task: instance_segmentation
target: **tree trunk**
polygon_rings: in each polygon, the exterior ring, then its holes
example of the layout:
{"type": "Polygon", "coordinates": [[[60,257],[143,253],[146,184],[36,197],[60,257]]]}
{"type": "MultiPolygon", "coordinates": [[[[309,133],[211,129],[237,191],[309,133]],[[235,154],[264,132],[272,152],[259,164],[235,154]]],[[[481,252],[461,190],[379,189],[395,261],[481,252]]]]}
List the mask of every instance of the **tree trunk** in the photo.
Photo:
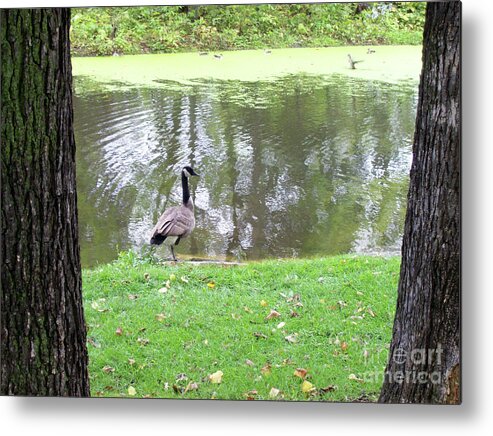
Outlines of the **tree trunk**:
{"type": "Polygon", "coordinates": [[[413,160],[402,250],[402,259],[397,306],[390,352],[379,402],[406,403],[460,403],[460,183],[460,20],[461,6],[458,1],[428,3],[427,7],[423,46],[423,63],[413,149],[413,160]]]}
{"type": "Polygon", "coordinates": [[[89,396],[89,384],[87,368],[86,330],[83,316],[75,175],[75,146],[73,130],[72,85],[69,39],[70,9],[3,9],[1,13],[1,118],[1,195],[2,231],[1,310],[1,340],[0,391],[2,395],[63,396],[89,396]]]}

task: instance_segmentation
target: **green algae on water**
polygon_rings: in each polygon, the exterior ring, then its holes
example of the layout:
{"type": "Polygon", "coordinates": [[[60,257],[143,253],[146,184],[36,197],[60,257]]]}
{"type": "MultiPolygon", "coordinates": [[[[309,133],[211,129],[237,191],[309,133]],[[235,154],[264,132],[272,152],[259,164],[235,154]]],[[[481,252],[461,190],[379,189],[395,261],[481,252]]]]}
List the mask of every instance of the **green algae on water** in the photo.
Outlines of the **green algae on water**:
{"type": "Polygon", "coordinates": [[[195,53],[156,54],[104,57],[72,58],[74,76],[86,76],[103,84],[108,88],[119,89],[130,87],[168,87],[170,82],[174,82],[178,85],[190,85],[195,80],[206,79],[246,81],[260,81],[273,80],[286,75],[302,73],[317,75],[325,75],[340,74],[355,78],[392,83],[407,81],[418,82],[421,66],[421,46],[377,46],[374,53],[369,54],[367,46],[351,46],[349,47],[280,49],[268,51],[260,50],[229,51],[221,53],[222,57],[217,53],[209,52],[206,56],[195,53]],[[347,59],[349,53],[353,59],[361,61],[354,70],[350,68],[347,59]]]}

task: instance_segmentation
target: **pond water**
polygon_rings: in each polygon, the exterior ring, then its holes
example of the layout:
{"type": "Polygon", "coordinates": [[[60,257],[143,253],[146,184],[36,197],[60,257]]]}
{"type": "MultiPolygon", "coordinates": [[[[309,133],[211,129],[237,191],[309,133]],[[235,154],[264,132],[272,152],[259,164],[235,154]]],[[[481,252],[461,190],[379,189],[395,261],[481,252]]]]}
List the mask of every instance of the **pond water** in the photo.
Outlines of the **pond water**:
{"type": "Polygon", "coordinates": [[[390,83],[336,74],[325,75],[296,72],[265,80],[233,80],[214,78],[195,78],[182,82],[163,78],[155,81],[158,86],[106,87],[88,75],[75,75],[75,128],[77,148],[77,179],[82,265],[89,267],[116,259],[118,251],[134,248],[138,250],[148,245],[150,231],[165,207],[181,204],[180,169],[188,163],[202,176],[191,180],[191,192],[195,202],[196,228],[190,237],[181,241],[176,251],[179,257],[252,260],[277,257],[296,257],[345,253],[399,253],[403,227],[417,96],[417,81],[390,83]]]}

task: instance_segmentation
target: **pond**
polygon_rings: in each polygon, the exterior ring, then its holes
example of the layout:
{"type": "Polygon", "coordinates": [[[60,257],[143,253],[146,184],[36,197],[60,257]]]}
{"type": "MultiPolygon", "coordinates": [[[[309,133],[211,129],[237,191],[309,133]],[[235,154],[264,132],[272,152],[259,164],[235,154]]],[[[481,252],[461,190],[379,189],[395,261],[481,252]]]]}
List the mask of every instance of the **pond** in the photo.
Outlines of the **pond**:
{"type": "MultiPolygon", "coordinates": [[[[148,246],[150,230],[164,209],[181,201],[180,169],[189,163],[202,177],[191,180],[191,192],[195,202],[196,228],[190,237],[181,241],[176,251],[178,256],[236,260],[253,260],[282,257],[303,257],[353,252],[394,254],[399,253],[404,221],[417,97],[417,80],[393,80],[371,80],[348,73],[346,64],[328,74],[300,67],[304,62],[296,62],[298,70],[285,72],[274,77],[194,77],[179,78],[166,72],[166,55],[162,55],[161,75],[151,81],[126,81],[123,76],[101,78],[84,71],[82,65],[95,65],[92,59],[74,59],[74,103],[77,152],[77,181],[82,265],[88,267],[114,260],[119,251],[133,248],[139,250],[148,246]]],[[[223,61],[208,54],[208,61],[216,68],[223,61]]],[[[121,65],[122,59],[105,58],[104,63],[121,65]]],[[[303,50],[291,49],[295,57],[303,50]]],[[[262,63],[267,54],[258,52],[262,63]]],[[[169,256],[164,248],[160,255],[169,256]]],[[[143,75],[149,73],[143,64],[143,75]]]]}

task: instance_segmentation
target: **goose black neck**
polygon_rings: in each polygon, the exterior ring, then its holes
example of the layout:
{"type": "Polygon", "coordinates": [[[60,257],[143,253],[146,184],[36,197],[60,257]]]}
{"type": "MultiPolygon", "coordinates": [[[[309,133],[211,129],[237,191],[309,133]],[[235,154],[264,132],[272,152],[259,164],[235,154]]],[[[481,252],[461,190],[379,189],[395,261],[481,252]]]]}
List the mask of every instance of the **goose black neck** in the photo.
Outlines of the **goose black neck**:
{"type": "Polygon", "coordinates": [[[190,198],[190,194],[189,190],[188,179],[185,175],[183,171],[182,172],[182,184],[183,200],[183,204],[187,204],[190,198]]]}

